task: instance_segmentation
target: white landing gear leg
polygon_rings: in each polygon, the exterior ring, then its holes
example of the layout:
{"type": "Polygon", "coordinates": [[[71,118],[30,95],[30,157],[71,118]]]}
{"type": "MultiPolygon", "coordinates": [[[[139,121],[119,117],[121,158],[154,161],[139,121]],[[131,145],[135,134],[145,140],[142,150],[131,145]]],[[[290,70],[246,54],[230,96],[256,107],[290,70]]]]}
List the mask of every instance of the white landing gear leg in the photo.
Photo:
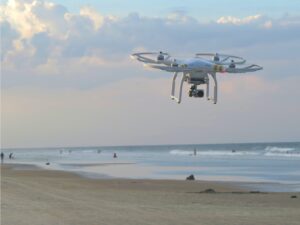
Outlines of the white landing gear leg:
{"type": "MultiPolygon", "coordinates": [[[[211,73],[213,74],[210,74],[214,81],[214,97],[212,98],[209,97],[208,93],[208,91],[207,92],[207,96],[208,98],[206,99],[210,100],[213,100],[213,103],[216,104],[217,104],[218,96],[218,84],[217,80],[216,73],[211,73]]],[[[209,81],[207,84],[207,88],[206,86],[207,90],[208,90],[209,90],[209,81]]]]}
{"type": "Polygon", "coordinates": [[[213,78],[214,82],[214,94],[213,103],[216,104],[217,102],[217,88],[218,88],[217,84],[216,73],[212,73],[214,74],[211,74],[213,78]]]}
{"type": "Polygon", "coordinates": [[[175,72],[173,77],[172,84],[171,95],[171,99],[174,100],[175,98],[175,86],[176,80],[178,73],[179,72],[175,72]]]}
{"type": "Polygon", "coordinates": [[[183,74],[182,79],[180,85],[179,94],[178,98],[176,97],[175,96],[175,88],[176,80],[178,73],[179,72],[175,72],[175,73],[173,77],[172,86],[171,95],[171,99],[176,101],[179,105],[180,104],[182,96],[182,92],[183,84],[186,78],[185,74],[183,74]]]}
{"type": "Polygon", "coordinates": [[[210,100],[209,93],[209,77],[205,78],[207,79],[206,82],[206,86],[207,84],[206,89],[206,94],[207,100],[210,100]]]}

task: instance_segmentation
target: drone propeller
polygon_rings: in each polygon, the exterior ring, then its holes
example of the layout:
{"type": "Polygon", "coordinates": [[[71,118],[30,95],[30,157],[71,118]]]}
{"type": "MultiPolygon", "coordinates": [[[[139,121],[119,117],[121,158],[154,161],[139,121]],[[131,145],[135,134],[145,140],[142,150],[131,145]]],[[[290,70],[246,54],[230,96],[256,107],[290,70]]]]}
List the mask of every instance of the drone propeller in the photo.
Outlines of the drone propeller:
{"type": "Polygon", "coordinates": [[[140,61],[144,63],[151,64],[164,64],[169,65],[168,59],[171,57],[168,53],[165,53],[161,51],[159,52],[147,52],[135,53],[131,55],[131,57],[140,61]],[[156,56],[156,58],[155,58],[152,56],[156,56]],[[151,55],[152,57],[150,57],[151,55]]]}
{"type": "Polygon", "coordinates": [[[236,68],[234,65],[234,67],[230,67],[226,68],[224,72],[233,73],[242,73],[253,72],[263,69],[263,67],[253,64],[254,65],[250,65],[245,67],[236,68]]]}
{"type": "Polygon", "coordinates": [[[221,65],[229,65],[231,64],[231,60],[235,60],[235,64],[243,64],[247,61],[241,57],[230,55],[223,54],[217,53],[199,53],[195,55],[197,56],[195,57],[200,57],[204,58],[211,57],[212,59],[211,61],[216,64],[221,65]]]}

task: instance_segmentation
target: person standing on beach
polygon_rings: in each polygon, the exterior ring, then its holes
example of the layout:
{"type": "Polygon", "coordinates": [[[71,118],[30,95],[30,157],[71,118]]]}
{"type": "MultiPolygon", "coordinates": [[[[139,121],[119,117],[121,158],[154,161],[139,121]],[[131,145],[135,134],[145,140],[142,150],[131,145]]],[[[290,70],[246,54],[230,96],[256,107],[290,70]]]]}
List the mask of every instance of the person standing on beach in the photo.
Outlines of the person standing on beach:
{"type": "Polygon", "coordinates": [[[5,153],[1,152],[1,164],[3,164],[4,158],[4,154],[5,153]]]}
{"type": "Polygon", "coordinates": [[[195,147],[194,149],[194,156],[198,155],[197,154],[197,151],[195,147]]]}

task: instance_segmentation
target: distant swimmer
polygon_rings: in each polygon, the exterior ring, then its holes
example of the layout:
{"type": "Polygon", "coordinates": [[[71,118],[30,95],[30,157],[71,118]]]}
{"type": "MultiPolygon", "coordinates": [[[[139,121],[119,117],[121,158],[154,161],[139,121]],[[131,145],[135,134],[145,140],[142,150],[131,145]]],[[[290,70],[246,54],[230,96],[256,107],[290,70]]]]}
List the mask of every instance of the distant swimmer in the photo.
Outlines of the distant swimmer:
{"type": "Polygon", "coordinates": [[[97,150],[97,153],[100,154],[101,152],[101,150],[97,150]]]}
{"type": "Polygon", "coordinates": [[[115,153],[114,152],[113,158],[117,158],[117,154],[115,153]]]}
{"type": "Polygon", "coordinates": [[[3,164],[4,160],[4,154],[5,153],[1,152],[1,164],[3,164]]]}
{"type": "Polygon", "coordinates": [[[195,147],[194,152],[194,156],[196,156],[197,155],[197,151],[195,147]]]}
{"type": "Polygon", "coordinates": [[[233,149],[232,152],[233,153],[235,153],[237,151],[233,149]]]}

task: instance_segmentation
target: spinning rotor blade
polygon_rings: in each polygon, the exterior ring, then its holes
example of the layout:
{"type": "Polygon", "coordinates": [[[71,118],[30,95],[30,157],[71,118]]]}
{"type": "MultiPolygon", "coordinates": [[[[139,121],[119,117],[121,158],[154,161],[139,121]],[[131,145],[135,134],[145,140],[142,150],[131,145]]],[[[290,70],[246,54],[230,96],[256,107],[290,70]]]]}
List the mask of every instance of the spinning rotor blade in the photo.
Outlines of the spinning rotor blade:
{"type": "Polygon", "coordinates": [[[224,65],[230,65],[232,62],[237,65],[238,64],[243,64],[247,61],[241,57],[235,56],[231,56],[229,55],[224,58],[225,59],[220,60],[219,64],[224,65]]]}
{"type": "Polygon", "coordinates": [[[195,54],[196,57],[201,56],[215,56],[217,55],[222,56],[220,54],[216,53],[199,53],[195,54]]]}
{"type": "Polygon", "coordinates": [[[131,58],[133,58],[141,62],[148,64],[160,64],[171,65],[171,63],[167,60],[171,58],[171,57],[168,53],[160,52],[142,52],[138,53],[135,53],[131,55],[131,58]],[[146,56],[155,56],[158,58],[154,59],[146,56]],[[162,60],[158,60],[159,56],[162,56],[162,60]]]}
{"type": "Polygon", "coordinates": [[[233,73],[239,73],[254,72],[260,70],[264,69],[263,68],[263,67],[256,65],[252,64],[254,65],[246,66],[248,67],[238,68],[226,68],[224,72],[233,73]]]}
{"type": "Polygon", "coordinates": [[[146,55],[159,55],[157,54],[170,55],[168,53],[160,52],[143,52],[139,53],[136,53],[132,54],[133,56],[146,55]]]}
{"type": "Polygon", "coordinates": [[[157,53],[150,52],[146,52],[144,53],[135,53],[131,55],[131,57],[138,60],[139,61],[146,63],[157,63],[157,61],[147,57],[142,56],[145,55],[153,55],[157,53]]]}
{"type": "Polygon", "coordinates": [[[198,53],[197,52],[196,57],[209,57],[207,56],[214,57],[220,57],[220,61],[210,60],[216,64],[223,65],[229,65],[231,64],[231,60],[232,60],[236,61],[233,63],[238,64],[243,64],[247,61],[241,57],[230,55],[215,53],[217,54],[211,53],[198,53]]]}

